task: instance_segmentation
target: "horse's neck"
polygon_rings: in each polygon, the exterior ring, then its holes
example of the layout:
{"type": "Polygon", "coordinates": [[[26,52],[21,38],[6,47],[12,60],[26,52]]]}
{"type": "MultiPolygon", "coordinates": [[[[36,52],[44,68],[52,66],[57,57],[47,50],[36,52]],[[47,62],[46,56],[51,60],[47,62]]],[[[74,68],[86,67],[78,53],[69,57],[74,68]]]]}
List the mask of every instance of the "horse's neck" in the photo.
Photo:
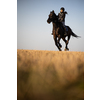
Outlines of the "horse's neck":
{"type": "Polygon", "coordinates": [[[57,23],[51,22],[53,23],[53,27],[56,28],[58,27],[57,23]]]}

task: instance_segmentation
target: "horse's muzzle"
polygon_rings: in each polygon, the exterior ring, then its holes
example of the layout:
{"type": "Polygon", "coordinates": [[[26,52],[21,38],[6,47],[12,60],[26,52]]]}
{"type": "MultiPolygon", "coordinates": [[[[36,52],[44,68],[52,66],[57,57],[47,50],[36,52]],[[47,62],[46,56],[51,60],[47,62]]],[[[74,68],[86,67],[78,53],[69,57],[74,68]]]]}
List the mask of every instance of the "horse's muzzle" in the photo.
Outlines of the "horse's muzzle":
{"type": "Polygon", "coordinates": [[[48,19],[47,22],[49,25],[51,21],[48,19]]]}

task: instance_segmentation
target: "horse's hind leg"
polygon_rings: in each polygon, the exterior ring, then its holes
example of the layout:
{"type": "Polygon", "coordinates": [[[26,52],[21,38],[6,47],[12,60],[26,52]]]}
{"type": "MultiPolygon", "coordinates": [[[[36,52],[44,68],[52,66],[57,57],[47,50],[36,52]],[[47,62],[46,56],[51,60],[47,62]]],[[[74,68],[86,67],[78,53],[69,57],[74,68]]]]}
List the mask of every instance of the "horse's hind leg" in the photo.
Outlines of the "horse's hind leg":
{"type": "Polygon", "coordinates": [[[69,43],[70,37],[72,35],[69,35],[68,38],[67,43],[68,41],[67,45],[69,43]]]}
{"type": "Polygon", "coordinates": [[[66,45],[65,47],[65,51],[70,49],[67,47],[68,43],[68,42],[69,41],[64,38],[66,37],[62,38],[66,45]]]}

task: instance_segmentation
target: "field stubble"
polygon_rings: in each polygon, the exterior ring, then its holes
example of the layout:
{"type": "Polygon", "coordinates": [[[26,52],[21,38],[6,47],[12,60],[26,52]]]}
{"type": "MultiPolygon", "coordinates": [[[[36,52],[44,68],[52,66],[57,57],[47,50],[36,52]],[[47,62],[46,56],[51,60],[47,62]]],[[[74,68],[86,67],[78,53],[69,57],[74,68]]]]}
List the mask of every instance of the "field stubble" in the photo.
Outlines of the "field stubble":
{"type": "Polygon", "coordinates": [[[69,52],[49,51],[28,50],[27,50],[17,50],[17,99],[20,100],[60,100],[84,100],[84,52],[69,52]]]}

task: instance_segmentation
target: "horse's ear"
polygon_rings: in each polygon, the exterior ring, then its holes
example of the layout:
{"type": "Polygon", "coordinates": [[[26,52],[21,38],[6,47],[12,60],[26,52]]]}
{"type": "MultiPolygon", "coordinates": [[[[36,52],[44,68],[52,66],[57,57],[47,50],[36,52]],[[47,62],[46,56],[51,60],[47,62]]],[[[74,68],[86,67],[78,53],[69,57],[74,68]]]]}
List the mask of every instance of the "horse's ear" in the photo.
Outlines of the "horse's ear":
{"type": "Polygon", "coordinates": [[[54,13],[54,10],[51,11],[54,13]]]}

